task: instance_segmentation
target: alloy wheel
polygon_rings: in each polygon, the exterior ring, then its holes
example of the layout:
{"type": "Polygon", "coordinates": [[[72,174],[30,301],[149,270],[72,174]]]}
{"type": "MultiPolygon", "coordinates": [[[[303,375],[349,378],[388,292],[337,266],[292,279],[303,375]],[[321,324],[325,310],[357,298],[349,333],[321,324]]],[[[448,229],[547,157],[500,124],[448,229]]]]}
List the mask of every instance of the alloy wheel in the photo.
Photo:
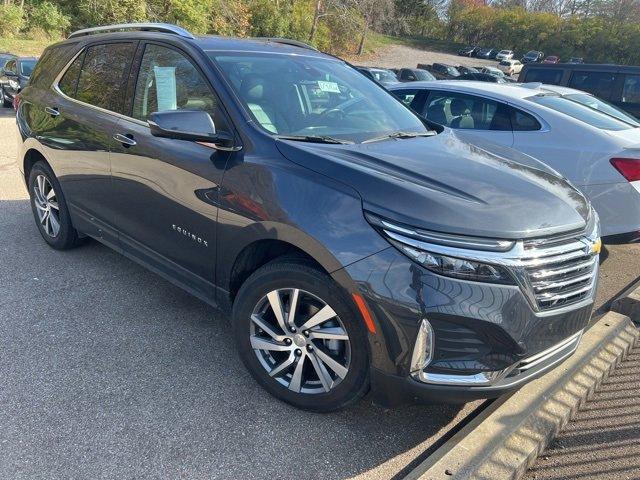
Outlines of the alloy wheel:
{"type": "Polygon", "coordinates": [[[38,175],[33,185],[34,201],[39,221],[43,229],[48,236],[54,238],[57,236],[60,230],[60,220],[59,205],[57,199],[56,193],[47,177],[43,175],[38,175]]]}
{"type": "Polygon", "coordinates": [[[332,390],[347,376],[351,359],[351,347],[348,334],[342,322],[334,310],[325,302],[309,292],[299,289],[278,289],[270,292],[258,302],[251,315],[250,332],[250,343],[260,363],[271,377],[290,390],[297,393],[312,394],[326,393],[332,390]]]}

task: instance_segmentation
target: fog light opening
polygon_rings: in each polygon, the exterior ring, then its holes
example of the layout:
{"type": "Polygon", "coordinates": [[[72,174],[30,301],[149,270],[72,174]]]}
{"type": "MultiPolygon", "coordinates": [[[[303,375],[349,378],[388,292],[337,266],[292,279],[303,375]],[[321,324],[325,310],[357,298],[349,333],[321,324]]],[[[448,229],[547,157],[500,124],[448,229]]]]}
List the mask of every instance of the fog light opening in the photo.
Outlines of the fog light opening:
{"type": "Polygon", "coordinates": [[[420,324],[412,356],[411,365],[411,373],[416,373],[425,369],[432,360],[434,351],[434,332],[429,320],[423,319],[420,324]]]}

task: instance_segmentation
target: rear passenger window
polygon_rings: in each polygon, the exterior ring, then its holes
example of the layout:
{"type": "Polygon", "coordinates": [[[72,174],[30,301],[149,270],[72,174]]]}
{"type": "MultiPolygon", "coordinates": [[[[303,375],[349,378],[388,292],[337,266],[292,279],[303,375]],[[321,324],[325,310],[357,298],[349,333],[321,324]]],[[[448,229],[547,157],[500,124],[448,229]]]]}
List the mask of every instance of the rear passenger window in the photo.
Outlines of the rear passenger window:
{"type": "Polygon", "coordinates": [[[76,89],[80,72],[84,58],[85,52],[83,51],[72,63],[68,68],[58,83],[58,87],[62,93],[72,98],[74,98],[76,94],[76,89]]]}
{"type": "Polygon", "coordinates": [[[524,82],[537,82],[549,84],[560,84],[563,74],[563,69],[541,68],[529,68],[526,72],[524,82]]]}
{"type": "Polygon", "coordinates": [[[511,131],[511,123],[505,106],[495,101],[475,96],[451,92],[432,92],[427,101],[423,114],[427,119],[436,123],[456,129],[511,131]]]}
{"type": "Polygon", "coordinates": [[[125,79],[135,52],[135,43],[113,43],[96,45],[88,47],[83,62],[74,98],[91,105],[115,112],[122,113],[123,93],[125,86],[125,79]]]}
{"type": "Polygon", "coordinates": [[[224,129],[225,121],[220,109],[218,100],[206,81],[190,60],[176,50],[158,45],[148,44],[145,49],[136,85],[133,109],[133,117],[145,122],[151,113],[159,111],[174,110],[201,110],[209,113],[218,129],[224,129]]]}
{"type": "Polygon", "coordinates": [[[615,74],[608,72],[598,72],[574,71],[572,75],[568,86],[573,88],[591,93],[602,98],[609,98],[615,79],[615,74]]]}
{"type": "Polygon", "coordinates": [[[512,127],[514,131],[536,131],[542,128],[540,123],[531,115],[527,113],[517,109],[513,108],[511,118],[512,127]]]}
{"type": "Polygon", "coordinates": [[[623,87],[623,92],[621,101],[624,103],[640,104],[640,75],[626,75],[623,87]]]}

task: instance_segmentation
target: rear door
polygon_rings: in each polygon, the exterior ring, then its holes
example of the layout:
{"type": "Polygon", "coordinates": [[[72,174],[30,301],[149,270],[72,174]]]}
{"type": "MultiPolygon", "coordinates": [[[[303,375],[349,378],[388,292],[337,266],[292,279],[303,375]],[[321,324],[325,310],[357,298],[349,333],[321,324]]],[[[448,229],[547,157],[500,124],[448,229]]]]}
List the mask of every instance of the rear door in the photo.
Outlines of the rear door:
{"type": "Polygon", "coordinates": [[[509,147],[513,146],[513,134],[508,106],[500,102],[479,96],[455,92],[438,90],[432,90],[423,104],[420,114],[431,121],[463,132],[465,136],[473,137],[477,136],[497,144],[509,147]]]}
{"type": "Polygon", "coordinates": [[[122,114],[125,85],[138,42],[122,41],[89,45],[79,52],[54,82],[54,90],[44,94],[30,115],[34,135],[44,147],[63,189],[74,224],[82,231],[100,239],[117,248],[117,234],[114,227],[113,204],[109,152],[117,144],[113,138],[116,126],[122,114]]]}
{"type": "Polygon", "coordinates": [[[227,162],[235,153],[190,141],[156,137],[151,134],[147,121],[151,112],[172,110],[203,110],[210,114],[218,131],[234,132],[218,97],[194,58],[175,46],[163,43],[147,42],[141,50],[142,55],[136,62],[139,66],[129,82],[129,90],[132,101],[125,118],[119,123],[116,133],[121,140],[112,153],[112,169],[115,197],[114,202],[122,247],[124,251],[165,272],[204,295],[211,295],[216,255],[216,229],[219,190],[227,162]]]}

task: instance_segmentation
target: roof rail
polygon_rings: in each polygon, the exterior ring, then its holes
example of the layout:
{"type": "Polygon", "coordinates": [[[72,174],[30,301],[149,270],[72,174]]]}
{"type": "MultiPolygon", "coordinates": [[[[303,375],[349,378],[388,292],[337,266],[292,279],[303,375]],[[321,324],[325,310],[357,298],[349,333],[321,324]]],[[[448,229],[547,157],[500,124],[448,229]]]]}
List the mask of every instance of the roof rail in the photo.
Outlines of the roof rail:
{"type": "Polygon", "coordinates": [[[285,38],[275,37],[254,37],[255,40],[262,40],[270,42],[277,43],[294,46],[315,51],[319,51],[314,47],[306,43],[299,41],[285,38]]]}
{"type": "Polygon", "coordinates": [[[176,25],[165,23],[127,23],[125,24],[117,24],[88,28],[76,31],[70,34],[68,38],[72,38],[95,34],[120,31],[153,31],[174,34],[185,38],[194,39],[195,37],[188,31],[176,25]]]}

